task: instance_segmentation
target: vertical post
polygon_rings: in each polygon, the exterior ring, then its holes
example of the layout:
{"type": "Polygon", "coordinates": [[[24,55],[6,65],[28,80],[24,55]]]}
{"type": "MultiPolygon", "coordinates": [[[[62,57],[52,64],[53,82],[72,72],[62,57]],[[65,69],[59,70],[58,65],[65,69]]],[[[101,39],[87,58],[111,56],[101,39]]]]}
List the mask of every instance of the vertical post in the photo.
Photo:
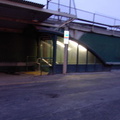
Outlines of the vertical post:
{"type": "Polygon", "coordinates": [[[67,52],[68,46],[68,44],[65,44],[64,53],[64,57],[63,70],[63,74],[66,74],[67,72],[67,60],[68,56],[67,58],[68,54],[68,50],[67,52]]]}
{"type": "Polygon", "coordinates": [[[40,65],[39,61],[40,53],[40,37],[37,37],[37,52],[36,61],[35,59],[37,67],[36,68],[39,72],[40,70],[40,65]]]}
{"type": "Polygon", "coordinates": [[[87,72],[88,71],[87,67],[88,69],[88,51],[87,49],[86,56],[86,66],[85,71],[87,72]]]}
{"type": "Polygon", "coordinates": [[[75,1],[73,0],[73,4],[75,12],[76,17],[77,15],[77,11],[75,3],[75,1]]]}
{"type": "Polygon", "coordinates": [[[40,39],[41,38],[37,37],[37,58],[41,57],[40,56],[40,39]]]}
{"type": "Polygon", "coordinates": [[[49,2],[52,0],[47,0],[47,4],[46,8],[47,10],[49,6],[49,2]]]}
{"type": "Polygon", "coordinates": [[[69,2],[69,14],[71,14],[71,0],[69,2]]]}
{"type": "Polygon", "coordinates": [[[78,67],[79,57],[79,43],[77,46],[77,50],[76,63],[76,73],[78,71],[78,67]]]}
{"type": "Polygon", "coordinates": [[[56,48],[57,50],[56,45],[57,39],[57,35],[53,35],[53,39],[52,37],[53,41],[53,57],[52,70],[53,75],[55,72],[56,59],[56,48]]]}
{"type": "Polygon", "coordinates": [[[60,12],[60,0],[58,0],[58,12],[60,12]]]}
{"type": "Polygon", "coordinates": [[[95,12],[93,15],[93,20],[92,31],[94,31],[94,27],[95,17],[95,12]]]}
{"type": "MultiPolygon", "coordinates": [[[[60,12],[60,0],[58,0],[58,12],[60,12]]],[[[58,20],[60,20],[60,16],[58,16],[58,20]]]]}
{"type": "Polygon", "coordinates": [[[66,74],[67,72],[67,66],[68,52],[68,46],[69,36],[69,32],[70,31],[66,30],[64,32],[64,56],[63,69],[63,74],[66,74]]]}
{"type": "MultiPolygon", "coordinates": [[[[112,32],[113,30],[112,35],[116,34],[115,33],[115,29],[113,28],[112,28],[112,32]]],[[[114,19],[114,25],[113,26],[117,25],[116,24],[116,19],[114,19]]]]}

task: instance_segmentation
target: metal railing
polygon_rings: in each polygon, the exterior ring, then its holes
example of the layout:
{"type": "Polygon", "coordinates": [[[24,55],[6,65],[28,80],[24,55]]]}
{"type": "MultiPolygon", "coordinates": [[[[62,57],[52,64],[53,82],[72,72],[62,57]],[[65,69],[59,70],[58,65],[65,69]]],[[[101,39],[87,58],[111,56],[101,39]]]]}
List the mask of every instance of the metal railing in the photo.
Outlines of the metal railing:
{"type": "MultiPolygon", "coordinates": [[[[76,15],[76,19],[74,20],[73,21],[73,22],[78,23],[80,23],[89,24],[93,26],[92,29],[94,29],[94,25],[96,28],[96,26],[101,27],[105,27],[107,31],[111,31],[110,32],[112,31],[113,34],[117,34],[118,34],[118,33],[120,30],[120,19],[113,18],[108,16],[103,15],[94,13],[79,9],[69,6],[71,7],[61,4],[55,3],[50,1],[49,4],[48,9],[61,12],[65,12],[64,13],[76,15]],[[117,33],[116,32],[117,30],[117,33]]],[[[57,21],[57,20],[66,21],[70,19],[70,18],[60,16],[56,16],[54,15],[49,18],[51,18],[57,21]]]]}
{"type": "Polygon", "coordinates": [[[41,76],[43,71],[48,72],[49,72],[50,67],[52,67],[52,59],[54,58],[44,58],[40,57],[42,58],[37,58],[36,64],[38,65],[39,71],[41,72],[41,76]]]}
{"type": "Polygon", "coordinates": [[[52,10],[66,13],[70,14],[77,15],[76,8],[74,7],[68,6],[58,3],[53,2],[49,2],[47,9],[48,9],[52,10]],[[53,8],[53,6],[54,6],[54,7],[53,8]]]}
{"type": "Polygon", "coordinates": [[[29,71],[28,67],[29,69],[29,66],[33,66],[37,69],[36,70],[41,72],[41,76],[43,71],[48,72],[49,72],[49,67],[52,67],[52,61],[53,63],[52,59],[54,58],[49,58],[45,57],[47,58],[43,57],[37,58],[37,56],[27,56],[26,61],[26,71],[29,71]]]}

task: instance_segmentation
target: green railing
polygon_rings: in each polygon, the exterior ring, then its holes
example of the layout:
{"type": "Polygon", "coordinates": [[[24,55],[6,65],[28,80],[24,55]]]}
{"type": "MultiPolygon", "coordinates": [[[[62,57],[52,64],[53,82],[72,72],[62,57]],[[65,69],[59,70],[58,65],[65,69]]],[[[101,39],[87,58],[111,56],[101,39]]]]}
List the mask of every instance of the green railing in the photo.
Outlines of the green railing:
{"type": "Polygon", "coordinates": [[[52,68],[52,59],[54,58],[49,58],[45,57],[47,58],[42,57],[44,58],[40,57],[42,58],[37,58],[37,62],[36,63],[38,66],[39,70],[41,73],[42,76],[42,72],[48,72],[48,74],[51,66],[52,68]]]}
{"type": "Polygon", "coordinates": [[[26,71],[29,71],[29,67],[31,67],[31,66],[35,68],[33,69],[41,72],[41,76],[43,72],[48,72],[49,74],[49,71],[52,66],[53,62],[53,58],[45,57],[36,58],[38,57],[36,56],[27,56],[26,61],[26,71]]]}
{"type": "MultiPolygon", "coordinates": [[[[47,8],[48,9],[56,11],[63,12],[69,14],[75,15],[77,17],[72,21],[75,23],[81,23],[88,24],[92,26],[92,29],[94,29],[94,27],[99,26],[97,27],[102,27],[106,28],[106,31],[109,31],[113,33],[113,35],[115,35],[120,36],[120,19],[115,18],[101,14],[94,13],[87,11],[79,9],[76,8],[75,5],[71,6],[64,5],[59,2],[59,3],[52,2],[50,1],[47,8]]],[[[62,21],[66,21],[70,19],[69,17],[59,16],[53,15],[48,19],[53,19],[58,21],[58,20],[62,21]]]]}

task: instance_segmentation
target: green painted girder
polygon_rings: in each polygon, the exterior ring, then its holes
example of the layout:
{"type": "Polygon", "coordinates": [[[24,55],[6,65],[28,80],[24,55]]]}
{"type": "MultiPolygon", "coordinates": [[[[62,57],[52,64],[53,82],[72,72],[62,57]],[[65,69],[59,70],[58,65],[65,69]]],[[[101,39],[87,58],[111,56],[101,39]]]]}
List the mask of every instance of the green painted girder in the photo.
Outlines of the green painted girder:
{"type": "Polygon", "coordinates": [[[106,64],[120,64],[120,38],[118,37],[104,35],[93,33],[86,33],[84,34],[83,34],[79,40],[79,42],[81,42],[89,49],[97,56],[106,64]]]}

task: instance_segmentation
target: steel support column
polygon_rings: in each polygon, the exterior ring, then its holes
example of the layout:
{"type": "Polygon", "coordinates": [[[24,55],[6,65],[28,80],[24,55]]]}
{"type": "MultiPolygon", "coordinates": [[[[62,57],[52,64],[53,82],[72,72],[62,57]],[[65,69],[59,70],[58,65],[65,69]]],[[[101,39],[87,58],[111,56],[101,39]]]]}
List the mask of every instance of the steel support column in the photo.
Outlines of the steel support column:
{"type": "Polygon", "coordinates": [[[55,69],[56,61],[56,45],[57,39],[57,35],[53,35],[53,58],[52,71],[53,75],[55,73],[55,69]]]}

